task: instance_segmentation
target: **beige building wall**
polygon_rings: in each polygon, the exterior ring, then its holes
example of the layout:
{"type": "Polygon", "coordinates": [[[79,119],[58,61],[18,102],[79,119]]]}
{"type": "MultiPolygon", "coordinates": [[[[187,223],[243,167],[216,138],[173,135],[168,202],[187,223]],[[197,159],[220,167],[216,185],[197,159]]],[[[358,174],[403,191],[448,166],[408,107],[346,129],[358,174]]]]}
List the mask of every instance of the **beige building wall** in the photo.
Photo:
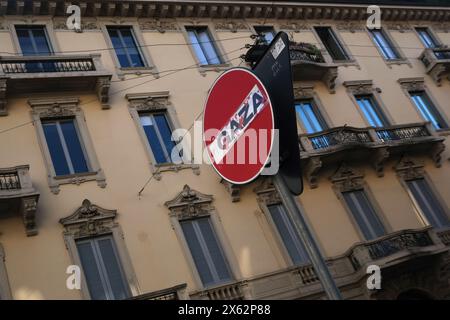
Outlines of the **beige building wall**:
{"type": "MultiPolygon", "coordinates": [[[[149,159],[129,110],[125,94],[167,91],[181,127],[188,128],[202,109],[209,87],[221,72],[207,71],[202,74],[196,67],[169,75],[162,72],[196,64],[183,32],[169,30],[163,33],[153,30],[140,30],[141,45],[160,73],[159,77],[152,75],[126,75],[122,82],[117,75],[112,50],[108,50],[107,35],[100,30],[87,30],[81,33],[64,30],[48,30],[56,41],[55,46],[60,52],[100,50],[103,67],[113,74],[110,92],[110,110],[103,110],[95,95],[83,92],[28,94],[10,96],[7,101],[8,115],[0,118],[0,131],[31,121],[28,99],[39,97],[78,97],[100,166],[106,176],[106,187],[102,188],[94,181],[59,186],[59,194],[52,193],[47,182],[47,172],[34,125],[28,124],[0,134],[0,168],[28,164],[34,187],[40,194],[36,216],[38,236],[27,237],[20,217],[1,219],[0,224],[0,241],[6,253],[5,262],[13,299],[82,299],[81,292],[66,289],[66,268],[72,263],[62,235],[64,229],[58,220],[72,214],[86,198],[101,208],[117,210],[117,222],[123,231],[125,242],[142,294],[187,282],[188,293],[203,289],[196,282],[184,248],[181,244],[169,217],[169,209],[163,204],[181,192],[185,184],[200,192],[214,196],[214,205],[236,268],[236,280],[250,278],[289,267],[273,229],[260,208],[254,190],[259,181],[240,188],[240,201],[234,202],[212,167],[200,164],[199,176],[191,168],[176,172],[162,172],[160,180],[152,179],[139,198],[138,192],[152,174],[149,159]]],[[[346,81],[372,80],[394,124],[418,123],[424,121],[397,81],[401,78],[422,77],[446,118],[450,120],[450,82],[445,79],[439,88],[427,74],[418,58],[424,48],[414,31],[388,31],[407,58],[408,63],[387,66],[365,30],[337,30],[357,64],[339,67],[335,94],[329,93],[323,82],[311,82],[322,103],[331,126],[369,127],[342,84],[346,81]]],[[[298,200],[325,256],[332,257],[344,254],[355,243],[363,241],[349,215],[333,190],[329,177],[339,168],[337,163],[323,168],[318,175],[318,187],[312,190],[305,181],[305,190],[298,200]]],[[[364,179],[387,224],[389,232],[424,227],[417,218],[412,202],[393,169],[400,157],[394,157],[386,162],[383,177],[377,177],[371,165],[364,161],[355,163],[353,167],[364,173],[364,179]]],[[[442,166],[438,169],[427,155],[418,156],[425,164],[425,171],[448,209],[450,205],[450,182],[449,143],[445,139],[447,148],[442,155],[442,166]]],[[[206,23],[210,26],[222,52],[231,52],[251,43],[251,29],[234,32],[214,30],[212,19],[194,19],[200,24],[206,23]]],[[[0,32],[0,52],[17,52],[11,31],[3,28],[0,32]]],[[[319,43],[312,30],[288,31],[294,42],[319,43]]],[[[238,57],[245,53],[247,48],[226,55],[226,59],[233,59],[229,66],[246,66],[238,57]]],[[[450,44],[450,33],[434,30],[444,44],[450,44]]],[[[336,21],[300,21],[309,25],[337,25],[336,21]]],[[[284,21],[269,19],[265,22],[279,30],[284,21]]],[[[121,17],[121,25],[137,24],[135,18],[121,17]]],[[[97,24],[110,24],[111,18],[101,18],[97,24]]],[[[181,27],[188,20],[176,19],[174,23],[181,27]]],[[[262,20],[239,21],[250,26],[262,20]]],[[[0,17],[0,22],[5,24],[14,17],[0,17]]],[[[42,17],[42,21],[52,21],[47,17],[42,17]]]]}

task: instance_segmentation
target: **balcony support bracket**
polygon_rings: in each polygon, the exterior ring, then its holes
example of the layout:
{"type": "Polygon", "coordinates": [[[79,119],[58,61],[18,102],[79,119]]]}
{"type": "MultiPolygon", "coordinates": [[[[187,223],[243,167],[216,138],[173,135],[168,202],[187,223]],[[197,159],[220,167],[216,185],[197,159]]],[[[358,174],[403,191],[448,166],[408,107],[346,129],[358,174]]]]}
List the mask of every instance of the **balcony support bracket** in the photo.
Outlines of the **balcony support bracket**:
{"type": "Polygon", "coordinates": [[[20,207],[20,212],[23,218],[23,220],[25,227],[27,236],[34,236],[38,234],[37,225],[36,227],[35,219],[35,215],[37,207],[38,200],[38,196],[35,196],[31,197],[27,197],[21,198],[20,207]]]}
{"type": "Polygon", "coordinates": [[[390,154],[388,150],[388,148],[380,148],[376,150],[374,155],[372,159],[372,163],[378,177],[383,177],[384,175],[384,165],[385,161],[389,158],[390,154]]]}
{"type": "Polygon", "coordinates": [[[317,182],[319,172],[322,167],[322,162],[320,158],[321,157],[311,157],[308,161],[305,168],[305,175],[309,185],[311,189],[317,188],[318,186],[318,180],[317,182]]]}
{"type": "Polygon", "coordinates": [[[6,97],[7,79],[5,78],[1,78],[0,81],[0,116],[5,116],[8,114],[6,106],[7,104],[6,97]]]}

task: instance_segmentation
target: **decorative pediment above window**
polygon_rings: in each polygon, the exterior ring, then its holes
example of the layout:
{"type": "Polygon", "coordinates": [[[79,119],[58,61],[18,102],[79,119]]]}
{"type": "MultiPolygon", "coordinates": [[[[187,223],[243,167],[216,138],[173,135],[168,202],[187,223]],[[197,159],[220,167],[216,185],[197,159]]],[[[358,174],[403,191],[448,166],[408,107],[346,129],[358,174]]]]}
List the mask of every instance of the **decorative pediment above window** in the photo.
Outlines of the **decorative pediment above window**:
{"type": "Polygon", "coordinates": [[[413,78],[404,78],[398,79],[398,81],[401,86],[404,90],[411,91],[420,91],[425,90],[425,86],[424,79],[423,77],[417,77],[413,78]]]}
{"type": "Polygon", "coordinates": [[[54,98],[36,99],[32,99],[28,100],[28,104],[33,108],[33,114],[37,115],[41,118],[58,118],[70,116],[75,116],[78,111],[80,111],[79,103],[79,99],[75,97],[67,97],[62,98],[54,98]]]}
{"type": "Polygon", "coordinates": [[[294,97],[296,100],[307,99],[312,99],[314,96],[314,86],[312,85],[299,85],[301,86],[294,87],[294,97]]]}
{"type": "Polygon", "coordinates": [[[91,203],[87,198],[82,202],[82,206],[77,209],[74,213],[67,217],[60,219],[60,223],[66,228],[66,234],[71,234],[76,238],[94,236],[107,233],[110,233],[115,224],[114,220],[117,214],[116,210],[108,210],[91,203]]]}
{"type": "Polygon", "coordinates": [[[424,164],[420,162],[416,161],[408,156],[404,156],[400,159],[399,163],[393,168],[396,170],[398,176],[402,178],[402,179],[406,181],[408,180],[419,179],[424,177],[424,164]]]}
{"type": "Polygon", "coordinates": [[[204,216],[209,216],[214,209],[214,208],[211,204],[213,200],[213,196],[204,194],[192,189],[187,185],[185,185],[182,192],[181,192],[172,200],[166,202],[165,205],[169,208],[171,217],[175,217],[179,220],[183,220],[201,217],[204,216]]]}
{"type": "Polygon", "coordinates": [[[282,202],[282,201],[278,192],[275,187],[271,178],[262,178],[260,183],[254,190],[258,197],[258,202],[259,202],[266,206],[270,205],[279,204],[282,202]]]}
{"type": "Polygon", "coordinates": [[[162,92],[138,93],[128,94],[125,96],[129,103],[130,107],[135,109],[139,112],[143,112],[147,111],[150,112],[161,111],[165,111],[170,104],[169,99],[169,91],[164,91],[162,92]]]}
{"type": "Polygon", "coordinates": [[[343,162],[338,169],[330,179],[333,182],[334,186],[338,188],[340,192],[345,192],[362,189],[364,181],[363,182],[364,175],[358,171],[344,163],[343,162]]]}
{"type": "Polygon", "coordinates": [[[164,21],[157,19],[154,19],[150,20],[140,20],[139,22],[139,26],[142,31],[157,31],[161,33],[165,33],[167,31],[176,31],[180,30],[176,22],[172,20],[164,21]]]}
{"type": "Polygon", "coordinates": [[[356,95],[372,94],[374,89],[373,88],[373,84],[372,80],[361,80],[357,81],[345,81],[343,84],[351,94],[356,95]]]}

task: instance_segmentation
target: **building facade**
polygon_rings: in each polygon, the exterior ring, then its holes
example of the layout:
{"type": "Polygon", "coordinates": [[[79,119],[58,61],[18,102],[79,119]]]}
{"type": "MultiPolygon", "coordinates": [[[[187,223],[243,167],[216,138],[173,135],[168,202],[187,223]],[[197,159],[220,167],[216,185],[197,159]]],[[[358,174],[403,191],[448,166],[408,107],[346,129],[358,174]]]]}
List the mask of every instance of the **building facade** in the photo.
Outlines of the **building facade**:
{"type": "Polygon", "coordinates": [[[269,42],[278,30],[290,35],[291,62],[305,190],[297,199],[317,242],[345,299],[450,299],[450,166],[447,136],[450,132],[450,8],[430,5],[382,5],[381,29],[367,29],[367,4],[349,4],[253,1],[73,1],[80,8],[81,22],[77,29],[68,28],[67,1],[36,1],[0,1],[0,298],[7,299],[322,299],[327,298],[269,176],[260,178],[244,187],[222,181],[209,164],[171,163],[171,132],[179,128],[189,129],[192,136],[200,133],[193,122],[200,119],[209,88],[221,72],[233,66],[250,67],[242,58],[258,33],[269,42]],[[381,267],[381,290],[369,290],[366,284],[370,264],[381,267]],[[70,287],[76,265],[81,268],[81,290],[70,287]]]}

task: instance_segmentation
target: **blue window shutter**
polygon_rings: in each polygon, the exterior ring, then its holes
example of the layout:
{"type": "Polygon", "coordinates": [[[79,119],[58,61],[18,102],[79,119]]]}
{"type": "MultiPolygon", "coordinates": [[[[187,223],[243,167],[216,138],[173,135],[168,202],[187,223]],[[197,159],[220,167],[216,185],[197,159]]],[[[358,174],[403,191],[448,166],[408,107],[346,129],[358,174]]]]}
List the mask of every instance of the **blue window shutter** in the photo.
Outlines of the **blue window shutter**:
{"type": "Polygon", "coordinates": [[[169,125],[166,117],[165,114],[155,114],[154,117],[157,126],[165,147],[167,153],[170,157],[172,149],[176,146],[175,145],[174,141],[172,141],[172,131],[169,125]]]}
{"type": "Polygon", "coordinates": [[[374,100],[372,96],[356,96],[355,98],[367,121],[371,126],[377,127],[381,127],[388,126],[389,122],[383,112],[378,105],[374,100]]]}
{"type": "Polygon", "coordinates": [[[355,190],[357,191],[343,192],[344,199],[348,206],[353,216],[366,240],[371,240],[382,236],[386,233],[383,225],[377,215],[372,205],[363,190],[355,190]]]}
{"type": "Polygon", "coordinates": [[[212,273],[209,267],[204,253],[201,247],[200,242],[194,229],[193,220],[188,220],[180,222],[183,232],[185,238],[187,243],[196,267],[202,282],[205,286],[209,284],[214,284],[214,279],[212,273]]]}
{"type": "Polygon", "coordinates": [[[108,27],[107,29],[117,57],[119,61],[120,66],[124,68],[135,67],[144,67],[145,65],[144,60],[134,38],[133,32],[131,27],[108,27]]]}
{"type": "Polygon", "coordinates": [[[294,264],[298,265],[307,263],[309,260],[308,255],[304,246],[297,233],[292,221],[288,216],[284,208],[281,204],[267,206],[280,236],[294,264]]]}
{"type": "Polygon", "coordinates": [[[427,180],[423,179],[418,179],[407,181],[407,184],[412,194],[418,205],[420,210],[431,225],[436,228],[440,228],[445,227],[449,225],[449,219],[444,209],[426,181],[427,180]]]}
{"type": "Polygon", "coordinates": [[[231,273],[229,269],[228,263],[225,258],[224,254],[216,236],[212,226],[209,218],[202,218],[196,220],[201,230],[201,234],[206,244],[211,258],[220,281],[231,280],[231,273]]]}
{"type": "Polygon", "coordinates": [[[440,113],[430,99],[427,94],[423,91],[419,91],[417,92],[411,92],[411,97],[414,103],[424,119],[431,122],[436,130],[447,129],[448,125],[440,113]]]}
{"type": "Polygon", "coordinates": [[[148,141],[154,157],[157,163],[159,164],[163,163],[167,163],[168,161],[165,154],[165,146],[161,144],[158,136],[156,130],[157,130],[155,121],[152,115],[147,115],[143,114],[145,115],[140,115],[140,121],[148,141]]]}
{"type": "Polygon", "coordinates": [[[76,131],[74,120],[68,121],[61,121],[60,123],[63,134],[70,156],[73,168],[75,173],[84,173],[89,171],[86,160],[79,138],[77,130],[76,131]]]}
{"type": "Polygon", "coordinates": [[[101,255],[101,260],[103,264],[106,271],[106,277],[108,280],[109,286],[111,289],[114,299],[118,300],[127,298],[129,295],[124,277],[113,241],[111,237],[101,238],[97,240],[98,247],[100,251],[101,255]]]}
{"type": "Polygon", "coordinates": [[[393,46],[389,39],[387,38],[381,29],[379,30],[371,30],[371,32],[375,41],[375,42],[382,52],[383,56],[388,60],[392,60],[400,58],[396,50],[393,46]]]}
{"type": "Polygon", "coordinates": [[[56,123],[43,123],[43,129],[47,144],[51,157],[54,169],[57,176],[62,175],[66,175],[70,174],[69,166],[68,166],[62,146],[60,138],[58,132],[56,123]]]}
{"type": "Polygon", "coordinates": [[[97,260],[95,256],[93,242],[91,241],[83,241],[77,243],[77,247],[79,256],[81,261],[83,271],[88,287],[90,295],[93,300],[103,300],[107,299],[107,295],[104,286],[104,281],[101,277],[100,272],[100,267],[97,263],[97,260]]]}
{"type": "Polygon", "coordinates": [[[316,105],[314,105],[312,101],[305,101],[303,102],[299,102],[295,104],[296,111],[306,129],[307,133],[314,133],[322,131],[328,128],[321,114],[316,105]]]}

